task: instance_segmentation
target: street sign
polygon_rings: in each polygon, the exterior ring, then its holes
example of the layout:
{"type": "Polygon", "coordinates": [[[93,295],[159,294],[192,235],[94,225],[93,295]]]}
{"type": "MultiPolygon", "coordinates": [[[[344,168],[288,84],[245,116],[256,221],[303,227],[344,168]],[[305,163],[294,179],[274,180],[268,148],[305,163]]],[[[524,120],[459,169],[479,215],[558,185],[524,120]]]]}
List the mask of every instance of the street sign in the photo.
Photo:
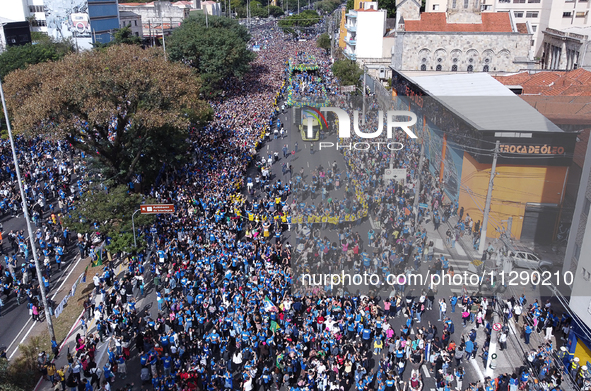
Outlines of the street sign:
{"type": "Polygon", "coordinates": [[[171,214],[175,212],[175,208],[173,204],[150,204],[148,205],[141,205],[140,208],[140,213],[143,214],[171,214]]]}
{"type": "Polygon", "coordinates": [[[341,93],[354,92],[356,90],[356,86],[355,85],[352,85],[348,86],[342,86],[341,89],[341,93]]]}
{"type": "Polygon", "coordinates": [[[400,183],[405,184],[406,182],[407,170],[405,169],[389,169],[389,168],[385,170],[384,176],[384,180],[387,182],[390,180],[395,180],[400,183]]]}
{"type": "Polygon", "coordinates": [[[502,327],[503,326],[499,323],[495,323],[493,326],[493,330],[498,331],[500,331],[502,327]]]}

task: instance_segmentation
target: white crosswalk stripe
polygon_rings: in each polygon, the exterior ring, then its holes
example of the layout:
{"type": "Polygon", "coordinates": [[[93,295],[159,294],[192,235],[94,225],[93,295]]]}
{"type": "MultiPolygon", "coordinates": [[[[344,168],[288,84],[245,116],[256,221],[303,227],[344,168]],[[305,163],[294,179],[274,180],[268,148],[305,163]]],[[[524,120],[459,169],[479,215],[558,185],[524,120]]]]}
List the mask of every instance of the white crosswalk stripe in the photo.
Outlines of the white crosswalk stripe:
{"type": "Polygon", "coordinates": [[[427,366],[422,366],[423,371],[425,375],[425,377],[429,378],[432,376],[429,373],[429,372],[426,367],[427,366]]]}

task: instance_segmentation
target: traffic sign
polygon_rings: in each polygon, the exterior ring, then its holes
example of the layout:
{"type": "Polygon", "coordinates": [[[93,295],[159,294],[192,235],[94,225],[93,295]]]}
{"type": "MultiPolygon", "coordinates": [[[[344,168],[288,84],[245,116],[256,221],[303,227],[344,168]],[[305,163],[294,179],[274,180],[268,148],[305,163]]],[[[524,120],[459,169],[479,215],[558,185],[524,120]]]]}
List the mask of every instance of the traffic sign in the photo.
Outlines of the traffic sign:
{"type": "Polygon", "coordinates": [[[407,173],[406,169],[391,169],[389,168],[385,170],[384,175],[384,179],[385,181],[394,180],[400,183],[404,184],[406,183],[406,179],[407,173]]]}
{"type": "Polygon", "coordinates": [[[499,323],[495,323],[493,326],[493,330],[498,331],[500,331],[502,327],[503,326],[499,323]]]}
{"type": "Polygon", "coordinates": [[[148,204],[146,205],[141,205],[140,208],[140,213],[143,214],[171,214],[175,212],[175,208],[173,204],[148,204]]]}

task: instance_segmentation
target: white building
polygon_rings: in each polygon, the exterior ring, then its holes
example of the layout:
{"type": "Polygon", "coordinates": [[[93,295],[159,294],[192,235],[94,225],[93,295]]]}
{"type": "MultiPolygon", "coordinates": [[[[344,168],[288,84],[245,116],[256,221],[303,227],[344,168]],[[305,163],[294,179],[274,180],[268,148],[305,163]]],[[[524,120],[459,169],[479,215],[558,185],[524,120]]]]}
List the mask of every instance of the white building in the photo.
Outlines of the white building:
{"type": "Polygon", "coordinates": [[[119,11],[119,18],[120,28],[129,27],[134,36],[143,37],[143,31],[142,20],[141,16],[133,12],[129,11],[119,11]]]}
{"type": "Polygon", "coordinates": [[[209,15],[217,16],[221,16],[221,4],[213,1],[204,1],[202,2],[201,3],[201,8],[203,12],[208,14],[209,15]]]}
{"type": "Polygon", "coordinates": [[[564,70],[568,71],[579,68],[591,70],[591,26],[586,27],[571,27],[560,29],[546,28],[543,32],[541,68],[552,70],[564,70]]]}
{"type": "Polygon", "coordinates": [[[353,60],[380,59],[384,58],[383,51],[383,39],[386,32],[386,23],[387,11],[378,9],[378,2],[363,2],[363,9],[350,10],[346,15],[345,27],[347,31],[345,39],[345,47],[344,52],[347,57],[353,60]]]}
{"type": "MultiPolygon", "coordinates": [[[[591,4],[588,0],[479,0],[480,11],[489,12],[508,12],[514,24],[526,22],[532,34],[532,54],[540,60],[544,53],[543,43],[544,37],[542,32],[548,28],[560,30],[570,27],[580,27],[591,26],[589,15],[591,4]]],[[[448,0],[426,0],[425,12],[445,12],[450,5],[448,0]]],[[[461,8],[466,6],[468,0],[451,0],[461,8]]]]}
{"type": "Polygon", "coordinates": [[[43,32],[47,33],[47,25],[45,11],[44,0],[0,0],[0,17],[16,21],[31,21],[31,31],[36,32],[43,32]]]}

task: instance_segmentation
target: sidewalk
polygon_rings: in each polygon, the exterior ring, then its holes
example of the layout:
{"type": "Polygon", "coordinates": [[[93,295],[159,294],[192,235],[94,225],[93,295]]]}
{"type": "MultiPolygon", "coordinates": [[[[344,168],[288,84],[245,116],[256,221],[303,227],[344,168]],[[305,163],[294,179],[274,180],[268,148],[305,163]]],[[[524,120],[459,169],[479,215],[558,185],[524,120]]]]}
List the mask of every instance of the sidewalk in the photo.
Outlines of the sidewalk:
{"type": "MultiPolygon", "coordinates": [[[[58,357],[53,360],[57,369],[68,366],[67,353],[71,352],[73,356],[75,351],[77,334],[84,335],[96,333],[96,321],[94,317],[87,322],[87,329],[85,334],[83,329],[82,316],[84,311],[83,304],[84,300],[90,295],[96,300],[96,305],[100,304],[100,296],[96,297],[94,290],[94,284],[92,278],[95,272],[100,271],[100,267],[88,268],[88,274],[86,283],[80,285],[79,289],[81,294],[71,298],[67,306],[74,305],[76,309],[76,316],[71,319],[69,331],[61,343],[58,357]]],[[[95,361],[98,368],[102,368],[108,359],[107,351],[112,339],[109,335],[103,342],[98,344],[95,353],[95,361]]],[[[127,262],[124,260],[119,260],[115,270],[115,275],[114,279],[120,279],[127,270],[127,262]]],[[[51,383],[40,378],[34,391],[39,391],[44,390],[48,391],[53,390],[51,383]]],[[[150,301],[148,297],[148,289],[146,289],[145,295],[137,300],[137,310],[141,311],[145,303],[150,301]]],[[[86,267],[86,262],[82,269],[82,273],[86,267]]],[[[68,374],[66,371],[66,378],[68,374]]]]}

